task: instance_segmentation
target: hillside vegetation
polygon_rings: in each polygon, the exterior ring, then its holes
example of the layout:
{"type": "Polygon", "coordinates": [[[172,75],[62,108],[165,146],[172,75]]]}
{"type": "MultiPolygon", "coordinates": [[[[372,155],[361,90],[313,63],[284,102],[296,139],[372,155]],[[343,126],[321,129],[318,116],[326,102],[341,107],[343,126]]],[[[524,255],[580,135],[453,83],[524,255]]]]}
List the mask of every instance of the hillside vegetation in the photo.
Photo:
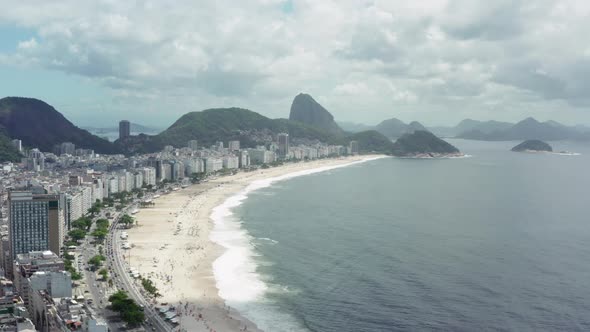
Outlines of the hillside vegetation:
{"type": "Polygon", "coordinates": [[[23,145],[32,148],[37,147],[42,151],[51,151],[55,145],[65,142],[73,142],[77,147],[91,149],[98,153],[102,153],[113,154],[119,151],[113,144],[106,140],[93,135],[88,132],[75,126],[60,113],[51,106],[40,100],[31,98],[13,97],[0,98],[0,130],[5,133],[7,137],[20,139],[23,141],[23,145]]]}

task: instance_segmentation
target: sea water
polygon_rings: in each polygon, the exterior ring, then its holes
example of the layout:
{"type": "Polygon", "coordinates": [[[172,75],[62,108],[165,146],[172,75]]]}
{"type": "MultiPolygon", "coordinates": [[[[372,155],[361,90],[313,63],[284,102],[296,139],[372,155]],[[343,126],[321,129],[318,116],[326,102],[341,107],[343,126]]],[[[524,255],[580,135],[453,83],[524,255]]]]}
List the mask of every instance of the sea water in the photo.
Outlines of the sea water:
{"type": "Polygon", "coordinates": [[[471,158],[420,160],[388,158],[331,169],[322,169],[256,182],[215,209],[213,216],[216,226],[211,238],[228,249],[213,265],[221,297],[266,331],[300,331],[495,330],[590,330],[590,219],[588,215],[590,203],[590,147],[581,144],[552,142],[555,150],[567,150],[580,155],[510,153],[510,148],[520,142],[483,142],[450,140],[471,158]]]}

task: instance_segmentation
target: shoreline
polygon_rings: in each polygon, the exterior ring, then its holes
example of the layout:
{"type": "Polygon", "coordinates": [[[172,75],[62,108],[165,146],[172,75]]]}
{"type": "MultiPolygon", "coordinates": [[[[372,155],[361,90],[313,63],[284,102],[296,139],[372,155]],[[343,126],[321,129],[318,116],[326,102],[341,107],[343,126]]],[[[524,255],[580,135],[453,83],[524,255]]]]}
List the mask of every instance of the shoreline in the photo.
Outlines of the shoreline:
{"type": "MultiPolygon", "coordinates": [[[[255,324],[227,305],[228,291],[232,286],[223,283],[223,273],[220,269],[232,267],[240,258],[235,257],[236,251],[228,250],[227,243],[212,238],[226,227],[234,227],[233,231],[241,231],[246,236],[246,231],[241,229],[238,223],[221,221],[230,213],[231,208],[240,204],[246,197],[247,193],[270,185],[275,182],[385,157],[381,155],[364,155],[286,164],[282,166],[248,172],[240,172],[235,175],[213,178],[206,182],[164,195],[154,200],[156,206],[149,208],[143,208],[135,215],[138,225],[127,230],[132,249],[126,252],[131,267],[138,270],[142,276],[152,280],[162,295],[158,302],[175,306],[182,315],[181,324],[183,331],[239,331],[247,327],[247,331],[261,331],[255,324]],[[222,209],[221,215],[214,215],[222,209]]],[[[233,297],[229,302],[240,301],[247,301],[265,290],[258,288],[257,293],[241,294],[230,290],[233,297]]]]}

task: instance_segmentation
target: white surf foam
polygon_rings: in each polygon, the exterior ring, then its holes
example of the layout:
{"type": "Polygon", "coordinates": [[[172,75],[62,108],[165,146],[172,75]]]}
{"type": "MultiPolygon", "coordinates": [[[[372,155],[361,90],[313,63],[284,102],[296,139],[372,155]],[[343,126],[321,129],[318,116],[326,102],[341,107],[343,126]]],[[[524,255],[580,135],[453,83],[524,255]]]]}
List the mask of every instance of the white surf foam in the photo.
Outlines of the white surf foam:
{"type": "Polygon", "coordinates": [[[254,181],[241,191],[225,200],[222,204],[212,209],[211,218],[214,223],[214,228],[210,235],[211,240],[225,248],[225,252],[213,262],[213,271],[220,297],[229,305],[234,307],[247,318],[251,320],[264,330],[283,331],[293,331],[302,329],[292,317],[277,310],[276,306],[265,304],[265,293],[273,292],[256,271],[256,253],[252,237],[241,227],[241,223],[233,216],[232,209],[242,204],[251,192],[271,186],[273,183],[301,176],[313,174],[384,158],[379,156],[339,165],[321,167],[289,173],[281,176],[254,181]]]}
{"type": "Polygon", "coordinates": [[[570,152],[554,152],[553,154],[565,156],[580,156],[581,154],[582,153],[570,152]]]}

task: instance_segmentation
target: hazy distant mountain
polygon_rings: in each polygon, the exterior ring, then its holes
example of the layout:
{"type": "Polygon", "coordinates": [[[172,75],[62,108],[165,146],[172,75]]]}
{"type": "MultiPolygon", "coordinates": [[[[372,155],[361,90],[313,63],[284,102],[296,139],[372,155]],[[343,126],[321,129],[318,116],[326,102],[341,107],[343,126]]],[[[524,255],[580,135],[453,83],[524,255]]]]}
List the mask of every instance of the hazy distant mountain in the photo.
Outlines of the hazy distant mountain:
{"type": "Polygon", "coordinates": [[[495,131],[504,130],[509,128],[514,125],[513,123],[496,121],[492,120],[488,121],[480,121],[468,119],[465,119],[456,126],[456,130],[457,134],[467,131],[474,130],[478,130],[485,133],[490,133],[495,131]]]}
{"type": "Polygon", "coordinates": [[[319,128],[334,134],[343,134],[343,130],[337,125],[332,114],[329,112],[321,105],[313,99],[310,95],[301,93],[295,97],[292,103],[290,111],[289,120],[296,121],[318,128],[319,128]]]}
{"type": "Polygon", "coordinates": [[[569,127],[554,121],[540,122],[530,117],[507,128],[496,130],[489,132],[485,132],[480,129],[473,129],[459,134],[458,137],[467,139],[500,141],[505,140],[528,140],[535,139],[552,141],[553,140],[590,140],[590,131],[584,131],[577,127],[569,127]]]}
{"type": "Polygon", "coordinates": [[[338,126],[341,128],[345,131],[353,133],[355,133],[363,131],[373,130],[375,126],[365,125],[366,124],[347,122],[343,122],[337,121],[338,126]]]}
{"type": "Polygon", "coordinates": [[[513,123],[503,122],[491,120],[489,121],[481,121],[469,119],[464,119],[460,123],[453,127],[440,126],[432,127],[427,127],[430,131],[439,136],[450,137],[454,137],[462,134],[466,132],[477,131],[486,134],[496,131],[503,130],[507,129],[514,125],[513,123]]]}
{"type": "Polygon", "coordinates": [[[0,98],[0,130],[7,136],[13,139],[19,139],[23,141],[23,145],[31,148],[36,147],[43,151],[52,151],[54,145],[66,142],[73,142],[77,147],[91,149],[98,153],[118,153],[118,149],[113,144],[86,131],[75,126],[60,113],[51,106],[40,100],[31,98],[13,97],[0,98]]]}
{"type": "Polygon", "coordinates": [[[405,134],[397,140],[393,145],[393,155],[400,156],[409,157],[423,154],[440,155],[461,153],[457,148],[445,141],[437,137],[433,134],[427,131],[421,130],[417,130],[413,132],[405,134]]]}
{"type": "MultiPolygon", "coordinates": [[[[135,123],[131,122],[130,127],[130,131],[133,133],[147,133],[152,134],[157,133],[164,130],[160,128],[156,128],[135,123]]],[[[97,134],[106,133],[118,132],[118,126],[108,127],[94,127],[86,126],[81,128],[97,134]]]]}
{"type": "Polygon", "coordinates": [[[416,121],[414,121],[409,124],[407,124],[400,120],[395,118],[385,120],[375,126],[375,130],[376,130],[391,139],[394,139],[403,136],[404,134],[411,133],[417,130],[428,131],[423,125],[416,121]]]}

